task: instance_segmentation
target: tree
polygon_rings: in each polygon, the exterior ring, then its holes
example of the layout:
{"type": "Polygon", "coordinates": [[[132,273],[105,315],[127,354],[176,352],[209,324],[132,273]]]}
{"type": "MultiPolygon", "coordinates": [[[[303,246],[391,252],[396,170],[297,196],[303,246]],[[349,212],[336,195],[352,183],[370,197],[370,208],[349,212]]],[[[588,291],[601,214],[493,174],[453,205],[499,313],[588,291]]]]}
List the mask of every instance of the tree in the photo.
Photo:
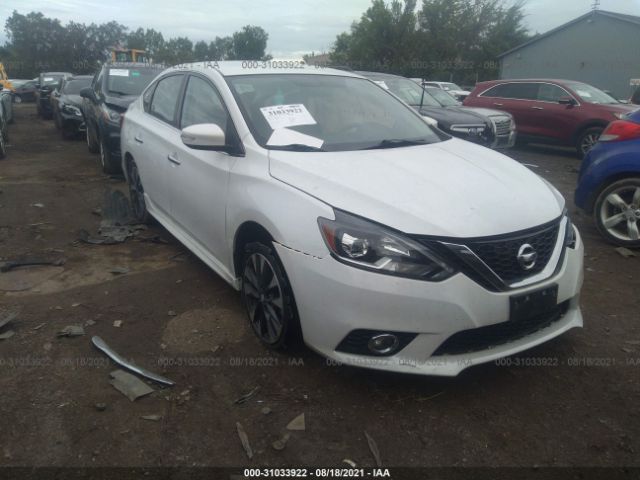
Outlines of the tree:
{"type": "Polygon", "coordinates": [[[416,12],[416,0],[395,0],[388,2],[381,0],[373,0],[371,5],[358,21],[353,23],[349,31],[338,35],[331,51],[331,59],[334,64],[347,65],[353,68],[392,72],[408,76],[418,76],[466,82],[495,77],[497,73],[497,55],[527,40],[528,34],[524,25],[523,0],[510,5],[504,0],[423,0],[420,10],[416,12]]]}
{"type": "Polygon", "coordinates": [[[354,22],[349,33],[343,33],[338,36],[331,55],[332,62],[342,65],[349,65],[355,69],[386,70],[399,71],[415,56],[417,18],[415,13],[416,5],[416,0],[394,0],[388,4],[381,0],[373,0],[372,4],[362,16],[359,22],[354,22]]]}
{"type": "Polygon", "coordinates": [[[232,45],[229,59],[234,60],[257,60],[266,59],[265,51],[267,46],[268,36],[265,30],[258,26],[252,26],[248,25],[243,27],[241,31],[234,33],[232,37],[232,45]]]}
{"type": "Polygon", "coordinates": [[[207,43],[203,41],[200,41],[195,44],[194,49],[194,61],[204,61],[211,60],[209,52],[209,47],[207,43]]]}

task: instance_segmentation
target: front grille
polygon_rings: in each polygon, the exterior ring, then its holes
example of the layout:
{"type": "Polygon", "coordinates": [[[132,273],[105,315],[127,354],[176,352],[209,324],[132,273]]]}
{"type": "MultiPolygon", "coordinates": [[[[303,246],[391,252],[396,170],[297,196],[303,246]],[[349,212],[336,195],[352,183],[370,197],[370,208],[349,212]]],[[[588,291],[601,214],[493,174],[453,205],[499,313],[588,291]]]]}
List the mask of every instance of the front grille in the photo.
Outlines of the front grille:
{"type": "Polygon", "coordinates": [[[525,320],[504,322],[497,324],[462,331],[454,334],[442,343],[438,349],[434,352],[433,356],[452,355],[457,355],[485,350],[523,338],[545,328],[558,321],[565,315],[569,307],[569,301],[565,301],[549,311],[525,320]]]}
{"type": "Polygon", "coordinates": [[[510,118],[506,117],[492,117],[495,127],[495,132],[496,136],[509,135],[511,130],[511,122],[510,118]]]}
{"type": "Polygon", "coordinates": [[[547,265],[553,253],[556,244],[560,223],[555,221],[552,225],[548,225],[540,229],[499,239],[485,240],[481,239],[467,242],[464,244],[472,251],[507,284],[514,283],[541,272],[547,265]],[[517,259],[519,249],[525,244],[531,245],[538,255],[534,267],[528,270],[523,269],[517,259]]]}

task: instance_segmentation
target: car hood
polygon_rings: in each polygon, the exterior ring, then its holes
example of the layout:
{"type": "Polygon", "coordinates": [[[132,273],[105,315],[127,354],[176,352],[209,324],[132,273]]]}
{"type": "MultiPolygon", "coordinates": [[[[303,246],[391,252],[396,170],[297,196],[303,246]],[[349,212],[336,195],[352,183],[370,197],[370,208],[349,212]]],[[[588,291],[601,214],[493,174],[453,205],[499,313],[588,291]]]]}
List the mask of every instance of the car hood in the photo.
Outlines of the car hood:
{"type": "Polygon", "coordinates": [[[453,125],[487,125],[487,119],[485,115],[465,107],[458,106],[444,107],[424,107],[417,109],[421,115],[430,117],[438,121],[439,126],[446,129],[450,128],[453,125]]]}
{"type": "Polygon", "coordinates": [[[435,144],[391,149],[342,152],[304,152],[270,151],[270,172],[273,177],[305,192],[336,208],[359,215],[407,233],[461,238],[488,236],[513,232],[540,225],[559,217],[564,209],[564,199],[541,178],[517,162],[497,152],[457,139],[453,139],[435,144]]]}
{"type": "Polygon", "coordinates": [[[105,99],[106,104],[117,109],[123,110],[127,110],[128,106],[139,97],[136,95],[119,96],[111,95],[107,95],[105,99]]]}
{"type": "Polygon", "coordinates": [[[61,103],[73,105],[79,107],[82,105],[82,97],[79,96],[81,95],[71,94],[64,94],[59,99],[61,103]]]}
{"type": "Polygon", "coordinates": [[[469,107],[461,105],[460,106],[448,107],[449,108],[457,108],[462,110],[466,112],[475,113],[487,117],[496,116],[509,117],[513,117],[509,112],[492,109],[477,107],[469,107]]]}

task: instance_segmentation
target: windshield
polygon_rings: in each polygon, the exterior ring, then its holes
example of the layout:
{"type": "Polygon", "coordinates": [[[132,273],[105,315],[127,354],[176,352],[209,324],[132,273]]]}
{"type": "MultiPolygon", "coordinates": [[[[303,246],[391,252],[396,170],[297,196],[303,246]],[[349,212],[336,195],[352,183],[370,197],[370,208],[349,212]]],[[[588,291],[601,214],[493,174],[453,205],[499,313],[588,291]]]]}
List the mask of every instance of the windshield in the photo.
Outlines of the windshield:
{"type": "Polygon", "coordinates": [[[63,89],[63,93],[68,94],[72,94],[78,95],[81,89],[90,85],[92,80],[89,78],[87,79],[79,79],[68,81],[65,85],[63,89]]]}
{"type": "Polygon", "coordinates": [[[160,70],[152,68],[126,68],[121,67],[117,68],[110,68],[108,72],[106,90],[111,94],[120,95],[124,96],[129,95],[138,96],[144,89],[158,74],[160,70]]]}
{"type": "Polygon", "coordinates": [[[274,149],[339,151],[390,148],[416,143],[434,143],[446,138],[427,125],[419,116],[381,88],[368,80],[350,77],[303,74],[271,74],[267,75],[249,75],[229,77],[227,80],[246,121],[256,141],[265,148],[274,149]]]}
{"type": "Polygon", "coordinates": [[[619,104],[620,102],[608,94],[590,85],[577,82],[573,82],[566,84],[585,102],[596,104],[619,104]]]}
{"type": "Polygon", "coordinates": [[[434,97],[436,101],[438,101],[443,107],[454,106],[459,106],[460,104],[455,98],[448,93],[441,89],[434,87],[430,87],[425,90],[434,97]]]}
{"type": "Polygon", "coordinates": [[[442,86],[444,90],[456,90],[460,91],[464,90],[461,87],[454,83],[446,82],[448,83],[442,83],[442,86]]]}
{"type": "Polygon", "coordinates": [[[376,77],[370,77],[373,81],[389,90],[408,104],[415,107],[419,107],[422,101],[423,106],[439,107],[441,106],[426,90],[423,97],[423,89],[417,84],[409,79],[389,77],[382,78],[376,77]]]}

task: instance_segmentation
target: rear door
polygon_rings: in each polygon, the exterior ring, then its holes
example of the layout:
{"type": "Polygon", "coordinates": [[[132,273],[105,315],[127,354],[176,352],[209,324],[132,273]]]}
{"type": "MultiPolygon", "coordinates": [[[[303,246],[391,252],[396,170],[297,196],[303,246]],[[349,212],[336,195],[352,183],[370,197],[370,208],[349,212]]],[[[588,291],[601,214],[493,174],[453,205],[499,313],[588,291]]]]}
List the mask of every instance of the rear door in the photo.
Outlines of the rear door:
{"type": "MultiPolygon", "coordinates": [[[[171,194],[171,215],[200,247],[207,252],[223,265],[227,264],[226,251],[226,207],[229,172],[237,158],[225,152],[192,149],[180,142],[175,147],[180,164],[173,164],[170,169],[168,190],[171,194]]],[[[181,129],[198,124],[217,124],[225,133],[228,142],[238,137],[226,107],[218,91],[209,79],[199,74],[190,74],[185,90],[179,125],[181,129]]]]}
{"type": "Polygon", "coordinates": [[[534,135],[535,129],[531,123],[531,116],[532,108],[537,98],[538,84],[530,82],[507,82],[498,84],[479,94],[477,98],[482,100],[479,102],[475,101],[469,105],[486,107],[506,111],[512,114],[515,120],[519,134],[534,135]]]}
{"type": "Polygon", "coordinates": [[[133,126],[134,144],[140,145],[136,160],[140,173],[144,190],[151,203],[151,208],[165,217],[171,217],[171,193],[168,189],[168,176],[173,165],[179,161],[177,157],[177,144],[181,143],[180,132],[177,127],[177,112],[185,75],[181,73],[176,73],[161,78],[156,84],[150,99],[143,97],[143,103],[146,109],[143,120],[133,126]]]}

